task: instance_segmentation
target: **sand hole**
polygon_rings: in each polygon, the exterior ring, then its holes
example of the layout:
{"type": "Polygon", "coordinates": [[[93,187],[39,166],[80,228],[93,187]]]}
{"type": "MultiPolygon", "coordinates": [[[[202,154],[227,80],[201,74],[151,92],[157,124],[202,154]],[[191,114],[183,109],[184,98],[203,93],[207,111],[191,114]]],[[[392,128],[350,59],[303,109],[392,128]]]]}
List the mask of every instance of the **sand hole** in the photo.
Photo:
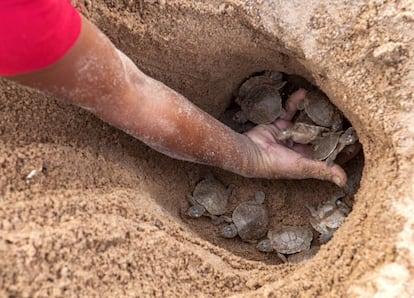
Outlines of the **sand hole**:
{"type": "MultiPolygon", "coordinates": [[[[172,160],[155,152],[136,140],[113,128],[78,108],[56,102],[44,96],[1,82],[0,95],[5,107],[1,109],[2,152],[2,223],[7,232],[5,256],[2,265],[7,294],[36,295],[44,287],[54,291],[66,286],[78,295],[136,296],[136,288],[149,296],[191,296],[196,288],[204,296],[244,294],[262,287],[274,296],[352,296],[351,286],[377,287],[372,281],[381,266],[396,260],[395,242],[403,225],[391,205],[412,194],[410,161],[412,157],[406,120],[413,118],[405,111],[411,104],[400,92],[408,80],[379,63],[370,61],[371,46],[390,40],[375,33],[406,25],[389,17],[398,10],[381,7],[368,7],[364,4],[342,4],[344,9],[316,2],[278,4],[273,1],[227,1],[223,7],[220,1],[94,1],[88,15],[142,70],[180,92],[200,107],[218,118],[229,105],[238,87],[245,78],[264,69],[271,69],[298,75],[319,86],[344,113],[360,135],[365,151],[346,166],[348,173],[364,170],[361,188],[356,197],[354,208],[345,223],[314,260],[298,266],[271,266],[281,262],[275,255],[259,254],[250,243],[218,238],[216,229],[207,219],[193,220],[179,215],[189,207],[185,197],[208,171],[225,184],[234,183],[238,187],[231,199],[230,210],[240,201],[249,200],[257,189],[275,197],[269,207],[274,225],[303,224],[308,215],[303,203],[318,203],[338,190],[332,184],[315,180],[304,181],[247,179],[216,169],[172,160]],[[37,176],[29,184],[23,179],[38,163],[46,162],[47,172],[37,176]],[[59,277],[62,268],[69,268],[68,282],[51,284],[40,277],[59,277]],[[104,252],[82,245],[88,236],[95,243],[106,243],[104,252]],[[367,20],[377,21],[379,26],[366,27],[367,20]],[[57,256],[55,260],[45,259],[52,252],[57,256]]],[[[388,283],[395,286],[395,278],[388,283]]]]}
{"type": "MultiPolygon", "coordinates": [[[[289,49],[271,40],[262,32],[254,32],[234,18],[209,17],[209,15],[195,15],[190,11],[175,11],[175,15],[165,14],[154,23],[152,17],[157,16],[159,12],[156,7],[146,7],[148,15],[145,34],[132,25],[132,19],[125,22],[103,15],[98,18],[98,23],[119,47],[133,59],[142,70],[183,94],[195,104],[217,118],[231,105],[241,83],[249,76],[260,73],[264,70],[278,70],[302,84],[305,89],[315,88],[315,81],[323,79],[325,74],[306,67],[301,59],[289,49]],[[177,23],[181,17],[187,21],[177,23]]],[[[275,254],[264,254],[257,252],[254,245],[242,242],[239,238],[228,240],[218,236],[219,227],[211,225],[207,218],[196,220],[183,216],[189,205],[184,196],[192,192],[196,183],[202,179],[206,174],[211,173],[226,185],[232,183],[236,184],[236,189],[230,200],[229,210],[234,209],[240,202],[252,199],[255,191],[261,190],[268,194],[270,204],[269,209],[272,220],[271,226],[292,225],[303,225],[308,223],[308,213],[304,204],[315,204],[327,200],[339,190],[331,183],[315,180],[294,181],[290,180],[276,180],[248,179],[217,169],[194,165],[190,165],[184,169],[186,180],[173,180],[181,186],[174,188],[179,191],[171,195],[170,189],[160,186],[151,186],[156,202],[174,214],[181,214],[180,222],[189,227],[195,234],[212,243],[229,251],[237,256],[252,260],[258,260],[271,264],[277,264],[281,262],[275,254]],[[178,211],[176,201],[180,202],[178,211]]],[[[365,163],[362,151],[353,161],[345,166],[351,176],[360,174],[365,163]]],[[[174,168],[174,161],[169,162],[165,159],[165,164],[156,172],[164,176],[160,180],[165,181],[171,172],[164,169],[174,168]]],[[[292,86],[286,86],[284,97],[292,92],[292,86]]],[[[350,110],[343,110],[345,116],[350,119],[350,110]]]]}
{"type": "MultiPolygon", "coordinates": [[[[288,226],[306,226],[312,229],[309,220],[310,214],[305,205],[316,205],[339,195],[343,190],[331,183],[313,179],[303,180],[282,180],[248,179],[217,170],[210,170],[224,185],[235,184],[235,189],[230,197],[227,215],[231,217],[231,213],[240,203],[254,199],[255,192],[262,191],[267,195],[265,204],[270,216],[269,229],[276,229],[288,226]]],[[[193,219],[187,215],[189,205],[183,204],[180,211],[184,223],[188,225],[200,236],[218,246],[222,247],[243,258],[264,262],[270,264],[282,263],[275,253],[264,254],[256,251],[256,244],[244,242],[238,237],[231,239],[224,239],[218,235],[226,223],[215,226],[208,217],[193,219]]],[[[354,201],[354,195],[358,190],[362,174],[364,162],[364,157],[362,147],[354,157],[342,165],[349,178],[345,191],[349,193],[341,199],[352,209],[354,201]]],[[[280,92],[284,104],[291,94],[299,88],[303,88],[310,91],[319,89],[299,75],[282,74],[287,83],[280,92]]],[[[312,228],[314,235],[311,246],[319,246],[323,244],[319,239],[320,234],[312,228]]],[[[236,109],[235,96],[233,96],[225,112],[236,109]]],[[[193,190],[196,183],[205,177],[201,176],[194,178],[191,185],[193,190]]],[[[352,124],[344,117],[344,130],[352,124]]],[[[248,77],[261,75],[265,72],[257,72],[248,77]]],[[[206,174],[209,170],[200,173],[206,174]]],[[[226,120],[219,116],[219,119],[226,120]]],[[[237,91],[232,93],[237,94],[237,91]]]]}

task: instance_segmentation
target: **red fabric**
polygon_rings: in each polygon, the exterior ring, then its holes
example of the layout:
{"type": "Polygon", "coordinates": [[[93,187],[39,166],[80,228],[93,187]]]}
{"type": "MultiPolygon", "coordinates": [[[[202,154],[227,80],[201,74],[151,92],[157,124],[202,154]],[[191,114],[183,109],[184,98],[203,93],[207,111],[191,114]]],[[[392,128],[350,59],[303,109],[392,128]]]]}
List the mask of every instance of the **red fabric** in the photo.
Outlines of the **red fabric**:
{"type": "Polygon", "coordinates": [[[63,57],[75,43],[79,36],[81,28],[81,19],[80,15],[67,0],[0,0],[0,76],[6,76],[27,73],[42,69],[53,64],[63,57]]]}

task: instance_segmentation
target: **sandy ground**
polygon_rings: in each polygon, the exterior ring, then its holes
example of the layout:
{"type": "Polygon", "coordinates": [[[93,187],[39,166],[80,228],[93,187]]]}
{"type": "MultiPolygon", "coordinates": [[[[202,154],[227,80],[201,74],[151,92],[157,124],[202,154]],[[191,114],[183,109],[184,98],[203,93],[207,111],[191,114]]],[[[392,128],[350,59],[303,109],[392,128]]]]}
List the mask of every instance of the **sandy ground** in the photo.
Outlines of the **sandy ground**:
{"type": "Polygon", "coordinates": [[[255,191],[263,190],[269,199],[266,203],[272,217],[272,226],[309,224],[305,204],[323,201],[338,190],[331,184],[313,180],[300,181],[247,179],[219,170],[170,159],[156,152],[129,136],[109,126],[85,111],[4,81],[0,83],[0,297],[53,296],[147,296],[170,297],[205,296],[270,296],[274,297],[347,296],[409,297],[414,295],[413,196],[413,64],[414,9],[409,1],[388,2],[368,1],[330,5],[312,1],[220,1],[157,0],[127,1],[106,0],[86,7],[83,12],[104,31],[118,47],[131,57],[142,70],[182,93],[217,118],[223,112],[243,79],[255,72],[270,69],[301,75],[320,87],[345,114],[357,130],[364,149],[364,163],[360,157],[346,167],[351,174],[364,166],[360,189],[356,195],[353,210],[345,223],[312,260],[297,265],[281,263],[275,255],[257,253],[253,246],[238,239],[227,240],[217,237],[220,227],[211,225],[207,219],[194,220],[185,216],[186,197],[203,176],[212,173],[225,184],[234,183],[237,189],[230,199],[230,209],[242,201],[251,199],[255,191]],[[37,170],[31,179],[25,178],[33,170],[37,170]]]}

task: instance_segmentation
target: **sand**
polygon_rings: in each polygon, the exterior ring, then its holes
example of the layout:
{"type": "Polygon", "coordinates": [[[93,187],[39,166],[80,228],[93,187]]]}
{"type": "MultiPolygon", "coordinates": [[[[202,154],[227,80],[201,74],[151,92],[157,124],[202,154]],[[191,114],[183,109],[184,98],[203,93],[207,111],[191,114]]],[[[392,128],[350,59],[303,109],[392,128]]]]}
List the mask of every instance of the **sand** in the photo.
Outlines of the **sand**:
{"type": "Polygon", "coordinates": [[[220,226],[212,226],[207,218],[197,220],[186,217],[187,196],[201,178],[210,173],[226,184],[235,183],[236,191],[230,198],[230,208],[253,197],[254,191],[263,190],[268,196],[267,204],[272,218],[272,226],[308,224],[305,204],[322,202],[336,192],[337,188],[329,183],[313,180],[304,181],[247,179],[221,170],[170,159],[154,151],[128,135],[106,124],[87,112],[3,80],[0,84],[0,297],[56,296],[165,297],[211,296],[276,297],[319,296],[323,297],[392,296],[408,297],[414,295],[413,204],[413,120],[414,60],[413,56],[414,8],[410,1],[364,1],[351,3],[321,4],[317,1],[227,1],[154,0],[132,1],[106,0],[86,5],[83,11],[123,51],[145,72],[185,95],[196,104],[216,117],[223,113],[241,82],[252,73],[270,69],[301,75],[323,90],[344,113],[358,132],[363,148],[363,154],[346,167],[350,174],[363,167],[361,185],[356,195],[353,210],[343,225],[312,260],[297,264],[283,264],[276,255],[256,253],[253,245],[236,239],[222,239],[217,236],[220,226]]]}

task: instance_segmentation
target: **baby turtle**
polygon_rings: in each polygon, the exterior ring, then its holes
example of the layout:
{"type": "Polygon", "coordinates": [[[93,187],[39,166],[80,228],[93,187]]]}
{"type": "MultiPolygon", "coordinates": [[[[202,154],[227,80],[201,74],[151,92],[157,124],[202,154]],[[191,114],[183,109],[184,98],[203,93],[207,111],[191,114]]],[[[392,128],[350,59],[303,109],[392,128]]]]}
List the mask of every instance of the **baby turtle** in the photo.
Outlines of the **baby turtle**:
{"type": "Polygon", "coordinates": [[[310,212],[311,216],[310,218],[310,222],[313,228],[321,234],[319,239],[321,243],[325,243],[329,241],[332,237],[334,233],[343,223],[350,212],[350,208],[341,200],[342,194],[340,197],[336,196],[329,200],[319,204],[316,208],[308,205],[307,208],[310,212]]]}
{"type": "Polygon", "coordinates": [[[239,235],[242,240],[248,242],[253,242],[263,237],[267,233],[268,229],[269,219],[268,212],[264,205],[265,195],[262,191],[255,194],[255,200],[241,203],[233,211],[231,219],[233,223],[224,227],[219,236],[226,238],[233,238],[239,235]]]}
{"type": "Polygon", "coordinates": [[[285,262],[287,261],[286,257],[282,254],[292,254],[307,250],[309,250],[313,236],[311,229],[307,227],[293,226],[288,226],[280,229],[272,230],[268,231],[267,239],[260,241],[257,246],[257,249],[262,252],[270,252],[275,251],[281,259],[285,262]]]}
{"type": "Polygon", "coordinates": [[[312,158],[315,160],[325,160],[330,157],[330,156],[334,151],[338,144],[342,132],[330,132],[332,133],[327,133],[313,141],[312,152],[312,158]]]}
{"type": "Polygon", "coordinates": [[[358,135],[357,137],[356,131],[353,127],[349,127],[339,138],[338,143],[336,147],[332,153],[329,156],[326,161],[327,161],[328,165],[332,165],[337,156],[346,146],[353,145],[358,139],[358,135]]]}
{"type": "Polygon", "coordinates": [[[234,185],[230,185],[226,188],[221,182],[217,180],[212,176],[208,176],[197,184],[193,192],[193,196],[189,195],[186,197],[192,206],[188,210],[188,215],[194,218],[198,218],[204,215],[209,217],[215,222],[219,223],[220,221],[218,216],[224,214],[227,210],[228,200],[229,196],[234,188],[234,185]]]}
{"type": "Polygon", "coordinates": [[[342,127],[343,117],[341,112],[332,104],[327,96],[323,93],[319,91],[315,90],[307,93],[303,101],[299,105],[298,109],[305,109],[305,111],[312,120],[312,121],[318,125],[330,128],[334,131],[339,131],[342,127]]]}
{"type": "Polygon", "coordinates": [[[337,132],[325,133],[322,134],[322,137],[318,137],[313,141],[312,152],[312,158],[316,160],[326,160],[329,166],[333,164],[337,156],[346,146],[353,145],[358,139],[355,129],[350,126],[345,132],[341,131],[337,132]]]}
{"type": "Polygon", "coordinates": [[[306,144],[310,143],[316,139],[320,136],[322,132],[327,132],[328,130],[327,128],[320,126],[312,125],[300,122],[296,122],[293,127],[282,130],[277,134],[277,139],[282,141],[284,140],[291,139],[294,143],[306,144]]]}
{"type": "Polygon", "coordinates": [[[243,120],[247,119],[256,124],[268,124],[274,122],[278,117],[282,116],[285,112],[282,106],[282,99],[279,92],[286,82],[282,82],[282,74],[278,72],[269,72],[264,75],[254,76],[243,83],[239,90],[238,98],[235,100],[240,106],[244,117],[239,115],[238,118],[243,120]]]}

